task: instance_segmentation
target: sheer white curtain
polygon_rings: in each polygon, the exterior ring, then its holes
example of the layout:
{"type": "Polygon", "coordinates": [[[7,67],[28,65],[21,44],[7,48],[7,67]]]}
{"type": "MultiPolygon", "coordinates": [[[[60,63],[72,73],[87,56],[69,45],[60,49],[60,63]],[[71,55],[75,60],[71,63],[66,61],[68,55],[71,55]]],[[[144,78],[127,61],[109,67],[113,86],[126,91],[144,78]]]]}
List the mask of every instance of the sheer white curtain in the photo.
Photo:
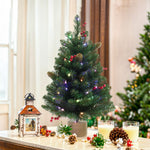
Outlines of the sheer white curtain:
{"type": "Polygon", "coordinates": [[[54,122],[50,124],[49,122],[51,115],[49,112],[44,111],[41,107],[44,101],[42,97],[46,92],[46,87],[51,81],[47,75],[47,71],[52,71],[53,69],[55,59],[54,59],[57,55],[60,44],[60,39],[63,39],[66,31],[72,30],[73,24],[73,19],[76,13],[80,14],[81,0],[45,0],[28,0],[27,5],[27,36],[26,59],[26,76],[25,81],[26,88],[25,92],[31,92],[35,95],[36,99],[35,104],[42,113],[41,120],[41,124],[53,125],[59,122],[54,122]]]}
{"type": "Polygon", "coordinates": [[[10,81],[11,79],[9,87],[12,90],[9,90],[9,95],[11,102],[11,104],[9,108],[9,125],[14,124],[14,120],[17,119],[17,115],[20,108],[24,105],[25,85],[25,65],[26,41],[26,19],[27,13],[26,15],[27,9],[27,0],[12,0],[12,5],[11,24],[12,27],[10,27],[15,29],[11,29],[12,35],[11,39],[13,43],[12,42],[13,47],[11,51],[11,57],[10,55],[11,60],[11,64],[12,63],[10,67],[11,70],[9,76],[11,76],[10,81]]]}

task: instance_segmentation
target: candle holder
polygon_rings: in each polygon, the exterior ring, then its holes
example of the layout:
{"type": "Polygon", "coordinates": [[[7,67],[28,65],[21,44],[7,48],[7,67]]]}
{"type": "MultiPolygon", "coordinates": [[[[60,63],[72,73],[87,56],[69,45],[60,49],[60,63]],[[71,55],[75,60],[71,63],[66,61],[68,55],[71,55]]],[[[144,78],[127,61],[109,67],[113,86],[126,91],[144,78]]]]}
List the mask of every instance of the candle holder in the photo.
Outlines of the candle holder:
{"type": "Polygon", "coordinates": [[[109,139],[109,135],[112,130],[113,130],[114,126],[114,121],[107,121],[99,120],[98,123],[98,129],[99,133],[103,135],[104,139],[108,140],[109,139]]]}
{"type": "Polygon", "coordinates": [[[123,122],[123,128],[128,135],[130,140],[134,142],[137,142],[139,134],[139,122],[133,121],[125,121],[127,122],[123,122]]]}

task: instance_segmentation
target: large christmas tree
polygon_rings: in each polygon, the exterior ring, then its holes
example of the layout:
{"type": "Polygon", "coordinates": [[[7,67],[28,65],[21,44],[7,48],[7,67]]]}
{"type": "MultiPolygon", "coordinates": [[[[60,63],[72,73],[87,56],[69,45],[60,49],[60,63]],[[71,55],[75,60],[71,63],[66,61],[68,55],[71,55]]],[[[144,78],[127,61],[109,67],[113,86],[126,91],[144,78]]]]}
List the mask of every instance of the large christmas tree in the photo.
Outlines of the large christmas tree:
{"type": "Polygon", "coordinates": [[[83,119],[87,119],[88,117],[99,116],[108,112],[113,108],[113,104],[110,100],[110,96],[109,92],[110,88],[106,82],[106,78],[100,74],[103,72],[103,68],[100,64],[99,57],[97,50],[100,46],[100,43],[94,44],[90,41],[87,41],[88,31],[82,31],[81,33],[80,19],[78,15],[74,19],[75,26],[74,24],[74,32],[70,32],[70,31],[66,33],[66,40],[61,40],[61,46],[59,49],[58,57],[55,60],[54,72],[48,72],[48,76],[53,80],[47,87],[47,95],[44,96],[45,104],[46,105],[42,105],[43,108],[59,116],[64,116],[78,120],[83,119]]]}
{"type": "Polygon", "coordinates": [[[144,26],[144,33],[139,35],[141,40],[139,48],[137,48],[138,52],[138,54],[134,57],[130,59],[129,58],[131,70],[133,73],[136,73],[136,78],[131,81],[127,81],[128,84],[126,88],[125,86],[125,94],[121,93],[117,93],[117,94],[123,101],[123,110],[119,113],[120,117],[124,120],[139,121],[140,123],[140,131],[141,136],[146,136],[147,128],[149,128],[150,126],[150,13],[148,13],[148,19],[149,23],[148,24],[144,26]]]}

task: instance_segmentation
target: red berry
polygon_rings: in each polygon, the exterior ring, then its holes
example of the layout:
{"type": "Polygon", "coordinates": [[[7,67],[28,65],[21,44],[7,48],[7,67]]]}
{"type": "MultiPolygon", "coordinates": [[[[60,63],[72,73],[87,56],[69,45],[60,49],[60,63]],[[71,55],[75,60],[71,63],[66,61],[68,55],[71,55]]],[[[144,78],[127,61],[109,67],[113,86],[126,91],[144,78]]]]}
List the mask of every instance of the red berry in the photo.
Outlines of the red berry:
{"type": "Polygon", "coordinates": [[[88,141],[92,139],[88,136],[87,139],[88,141]]]}
{"type": "Polygon", "coordinates": [[[53,120],[50,120],[51,123],[53,120]]]}
{"type": "Polygon", "coordinates": [[[93,137],[97,137],[97,134],[94,134],[93,137]]]}
{"type": "Polygon", "coordinates": [[[85,22],[84,24],[86,25],[88,23],[85,22]]]}
{"type": "Polygon", "coordinates": [[[82,32],[85,33],[85,31],[82,32]]]}
{"type": "Polygon", "coordinates": [[[127,146],[130,147],[132,146],[132,141],[129,139],[127,142],[127,146]]]}
{"type": "Polygon", "coordinates": [[[106,87],[106,84],[104,84],[103,87],[106,87]]]}
{"type": "Polygon", "coordinates": [[[51,117],[51,120],[53,120],[53,117],[51,117]]]}
{"type": "Polygon", "coordinates": [[[71,58],[75,57],[73,56],[69,57],[71,58]]]}
{"type": "Polygon", "coordinates": [[[77,55],[74,55],[74,59],[76,56],[77,55]]]}
{"type": "Polygon", "coordinates": [[[71,57],[70,59],[71,63],[73,60],[71,57]]]}
{"type": "Polygon", "coordinates": [[[99,89],[103,89],[103,86],[99,87],[97,88],[99,89]]]}
{"type": "Polygon", "coordinates": [[[88,36],[86,35],[85,33],[84,37],[88,36]]]}

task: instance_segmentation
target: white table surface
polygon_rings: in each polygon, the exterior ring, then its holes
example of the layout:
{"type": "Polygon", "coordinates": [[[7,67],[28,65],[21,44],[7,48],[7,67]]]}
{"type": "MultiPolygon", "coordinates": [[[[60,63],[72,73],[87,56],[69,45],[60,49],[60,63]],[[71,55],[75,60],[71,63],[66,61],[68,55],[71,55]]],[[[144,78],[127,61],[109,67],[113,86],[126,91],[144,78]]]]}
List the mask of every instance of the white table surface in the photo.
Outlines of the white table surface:
{"type": "MultiPolygon", "coordinates": [[[[95,148],[94,146],[90,146],[92,145],[88,142],[83,142],[80,140],[79,140],[74,144],[72,145],[65,141],[64,139],[56,137],[48,137],[42,136],[38,137],[29,135],[27,135],[21,138],[22,137],[18,137],[18,133],[17,130],[8,130],[6,131],[0,131],[0,140],[2,140],[19,144],[21,144],[34,147],[40,148],[48,150],[94,150],[95,148]]],[[[143,138],[139,138],[137,143],[134,144],[135,150],[150,150],[150,139],[143,138]]],[[[117,150],[117,147],[112,144],[105,144],[103,150],[117,150]]],[[[88,136],[89,136],[93,137],[91,136],[99,131],[96,130],[94,129],[88,129],[88,136]]],[[[55,131],[56,131],[56,127],[49,127],[50,130],[55,131]]],[[[124,150],[125,150],[125,148],[121,149],[124,150]]]]}

